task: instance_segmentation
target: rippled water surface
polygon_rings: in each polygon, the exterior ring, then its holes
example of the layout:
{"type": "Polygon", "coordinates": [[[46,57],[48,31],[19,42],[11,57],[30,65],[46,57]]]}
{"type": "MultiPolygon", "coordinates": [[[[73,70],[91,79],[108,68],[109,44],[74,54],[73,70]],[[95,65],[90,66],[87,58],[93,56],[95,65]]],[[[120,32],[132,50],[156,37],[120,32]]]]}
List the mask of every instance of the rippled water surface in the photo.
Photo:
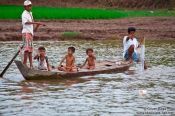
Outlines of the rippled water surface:
{"type": "MultiPolygon", "coordinates": [[[[20,73],[14,63],[12,65],[4,76],[4,79],[0,79],[0,116],[11,116],[15,115],[20,116],[79,116],[83,115],[94,116],[102,115],[107,116],[135,116],[133,115],[143,116],[143,114],[157,115],[158,116],[161,114],[162,116],[175,115],[175,49],[175,41],[162,41],[159,40],[155,41],[148,41],[146,44],[146,59],[151,67],[147,70],[141,73],[137,65],[131,70],[122,73],[114,74],[105,74],[75,78],[69,80],[39,81],[26,81],[20,73]]],[[[35,48],[41,45],[47,47],[47,54],[49,58],[50,64],[55,65],[57,64],[67,51],[67,47],[72,46],[76,46],[76,51],[75,55],[77,64],[82,63],[86,57],[85,53],[85,49],[89,47],[94,48],[98,60],[106,60],[122,58],[122,48],[121,41],[69,41],[65,42],[35,42],[35,48]]],[[[0,42],[0,72],[4,68],[17,50],[18,42],[0,42]]]]}

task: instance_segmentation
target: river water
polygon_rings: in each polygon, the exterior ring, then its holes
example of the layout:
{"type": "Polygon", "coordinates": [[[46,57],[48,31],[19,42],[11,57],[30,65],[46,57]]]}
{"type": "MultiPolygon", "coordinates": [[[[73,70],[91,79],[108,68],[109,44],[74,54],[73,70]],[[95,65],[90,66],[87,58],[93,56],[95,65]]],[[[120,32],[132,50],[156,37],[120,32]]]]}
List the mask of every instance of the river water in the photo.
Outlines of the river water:
{"type": "MultiPolygon", "coordinates": [[[[146,42],[146,59],[150,66],[148,70],[142,72],[137,68],[133,68],[126,72],[115,74],[104,74],[75,78],[70,80],[38,81],[26,81],[20,73],[14,63],[12,65],[4,76],[4,79],[0,79],[0,116],[72,116],[136,116],[134,115],[141,116],[147,115],[154,116],[171,116],[175,115],[175,45],[175,41],[150,40],[146,42]]],[[[77,41],[47,42],[34,42],[35,47],[44,46],[47,48],[47,54],[49,58],[50,64],[56,66],[67,50],[67,47],[72,46],[76,46],[76,63],[78,64],[83,62],[86,56],[85,51],[86,48],[90,47],[94,48],[98,60],[112,60],[122,58],[122,41],[110,41],[77,41]]],[[[17,50],[18,42],[0,42],[0,72],[4,68],[17,50]]],[[[17,59],[20,59],[20,55],[17,59]]],[[[135,67],[139,67],[136,64],[135,67]]]]}

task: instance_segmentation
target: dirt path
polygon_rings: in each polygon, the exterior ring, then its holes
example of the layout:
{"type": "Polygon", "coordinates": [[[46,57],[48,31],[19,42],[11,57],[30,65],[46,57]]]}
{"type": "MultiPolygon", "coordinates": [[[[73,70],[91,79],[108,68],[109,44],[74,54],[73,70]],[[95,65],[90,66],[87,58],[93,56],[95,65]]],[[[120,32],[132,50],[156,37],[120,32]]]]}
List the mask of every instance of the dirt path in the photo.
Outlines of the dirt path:
{"type": "MultiPolygon", "coordinates": [[[[35,40],[62,40],[67,39],[61,35],[66,31],[70,32],[71,31],[80,33],[80,36],[75,38],[78,39],[94,39],[94,40],[98,39],[102,40],[103,39],[120,39],[125,35],[127,34],[127,29],[129,26],[133,26],[137,28],[137,36],[144,36],[149,39],[175,39],[175,17],[158,17],[156,18],[149,17],[145,18],[135,18],[125,19],[105,20],[54,20],[56,21],[44,20],[47,25],[46,27],[41,27],[35,34],[35,40]]],[[[21,40],[21,22],[12,20],[13,21],[5,20],[0,20],[0,41],[19,40],[21,40]]]]}

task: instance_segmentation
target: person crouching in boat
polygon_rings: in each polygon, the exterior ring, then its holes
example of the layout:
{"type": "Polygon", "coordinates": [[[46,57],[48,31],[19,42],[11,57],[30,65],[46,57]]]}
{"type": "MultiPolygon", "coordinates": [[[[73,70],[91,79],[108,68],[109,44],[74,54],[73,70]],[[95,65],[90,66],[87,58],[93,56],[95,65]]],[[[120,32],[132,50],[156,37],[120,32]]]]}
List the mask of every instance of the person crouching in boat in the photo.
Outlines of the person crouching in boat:
{"type": "Polygon", "coordinates": [[[74,54],[75,50],[75,48],[73,47],[69,47],[68,50],[67,56],[66,54],[65,56],[61,61],[58,67],[58,70],[62,71],[71,72],[77,72],[77,69],[75,65],[75,58],[73,54],[74,54]],[[62,64],[66,59],[66,64],[64,67],[62,64]]]}
{"type": "MultiPolygon", "coordinates": [[[[137,50],[138,47],[139,49],[140,45],[138,41],[135,36],[136,28],[132,27],[129,27],[128,30],[128,36],[125,36],[123,40],[123,45],[124,49],[123,56],[126,61],[130,61],[128,62],[131,63],[134,61],[135,62],[139,62],[140,60],[139,54],[137,50]]],[[[145,62],[144,68],[147,69],[146,63],[145,62]]],[[[143,41],[142,39],[141,41],[143,41]]]]}
{"type": "Polygon", "coordinates": [[[45,70],[50,71],[51,69],[49,64],[48,57],[46,55],[46,51],[45,47],[39,47],[38,49],[38,53],[34,58],[36,61],[37,59],[38,64],[37,68],[40,70],[45,70]]]}
{"type": "Polygon", "coordinates": [[[22,14],[22,36],[23,40],[24,52],[24,57],[23,64],[26,65],[27,65],[27,60],[29,57],[30,68],[33,68],[32,60],[33,44],[33,37],[34,33],[33,31],[33,26],[36,25],[36,29],[35,27],[34,31],[36,31],[40,25],[44,26],[46,25],[40,22],[34,22],[31,10],[32,8],[32,4],[30,0],[26,0],[25,2],[24,0],[24,7],[25,9],[22,14]]]}
{"type": "Polygon", "coordinates": [[[86,48],[86,53],[88,57],[86,59],[84,63],[81,67],[82,68],[88,69],[92,70],[95,69],[95,62],[96,58],[94,52],[92,48],[88,48],[87,50],[86,48]]]}

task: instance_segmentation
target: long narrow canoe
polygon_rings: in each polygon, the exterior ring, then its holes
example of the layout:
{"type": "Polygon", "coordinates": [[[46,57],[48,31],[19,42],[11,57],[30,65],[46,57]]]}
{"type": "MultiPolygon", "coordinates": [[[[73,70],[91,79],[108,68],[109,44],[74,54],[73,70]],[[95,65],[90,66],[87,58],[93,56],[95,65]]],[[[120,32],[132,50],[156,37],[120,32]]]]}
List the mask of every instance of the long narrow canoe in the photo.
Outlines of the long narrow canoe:
{"type": "Polygon", "coordinates": [[[23,76],[26,80],[40,80],[57,79],[62,79],[75,77],[86,76],[99,74],[103,74],[116,73],[123,72],[129,69],[130,65],[131,64],[121,63],[116,64],[116,62],[109,61],[105,61],[99,62],[96,64],[96,68],[93,70],[83,69],[79,69],[79,71],[77,72],[66,72],[54,70],[52,71],[44,71],[35,69],[31,69],[24,65],[23,65],[21,61],[17,61],[16,59],[15,63],[17,66],[19,70],[23,76]]]}

